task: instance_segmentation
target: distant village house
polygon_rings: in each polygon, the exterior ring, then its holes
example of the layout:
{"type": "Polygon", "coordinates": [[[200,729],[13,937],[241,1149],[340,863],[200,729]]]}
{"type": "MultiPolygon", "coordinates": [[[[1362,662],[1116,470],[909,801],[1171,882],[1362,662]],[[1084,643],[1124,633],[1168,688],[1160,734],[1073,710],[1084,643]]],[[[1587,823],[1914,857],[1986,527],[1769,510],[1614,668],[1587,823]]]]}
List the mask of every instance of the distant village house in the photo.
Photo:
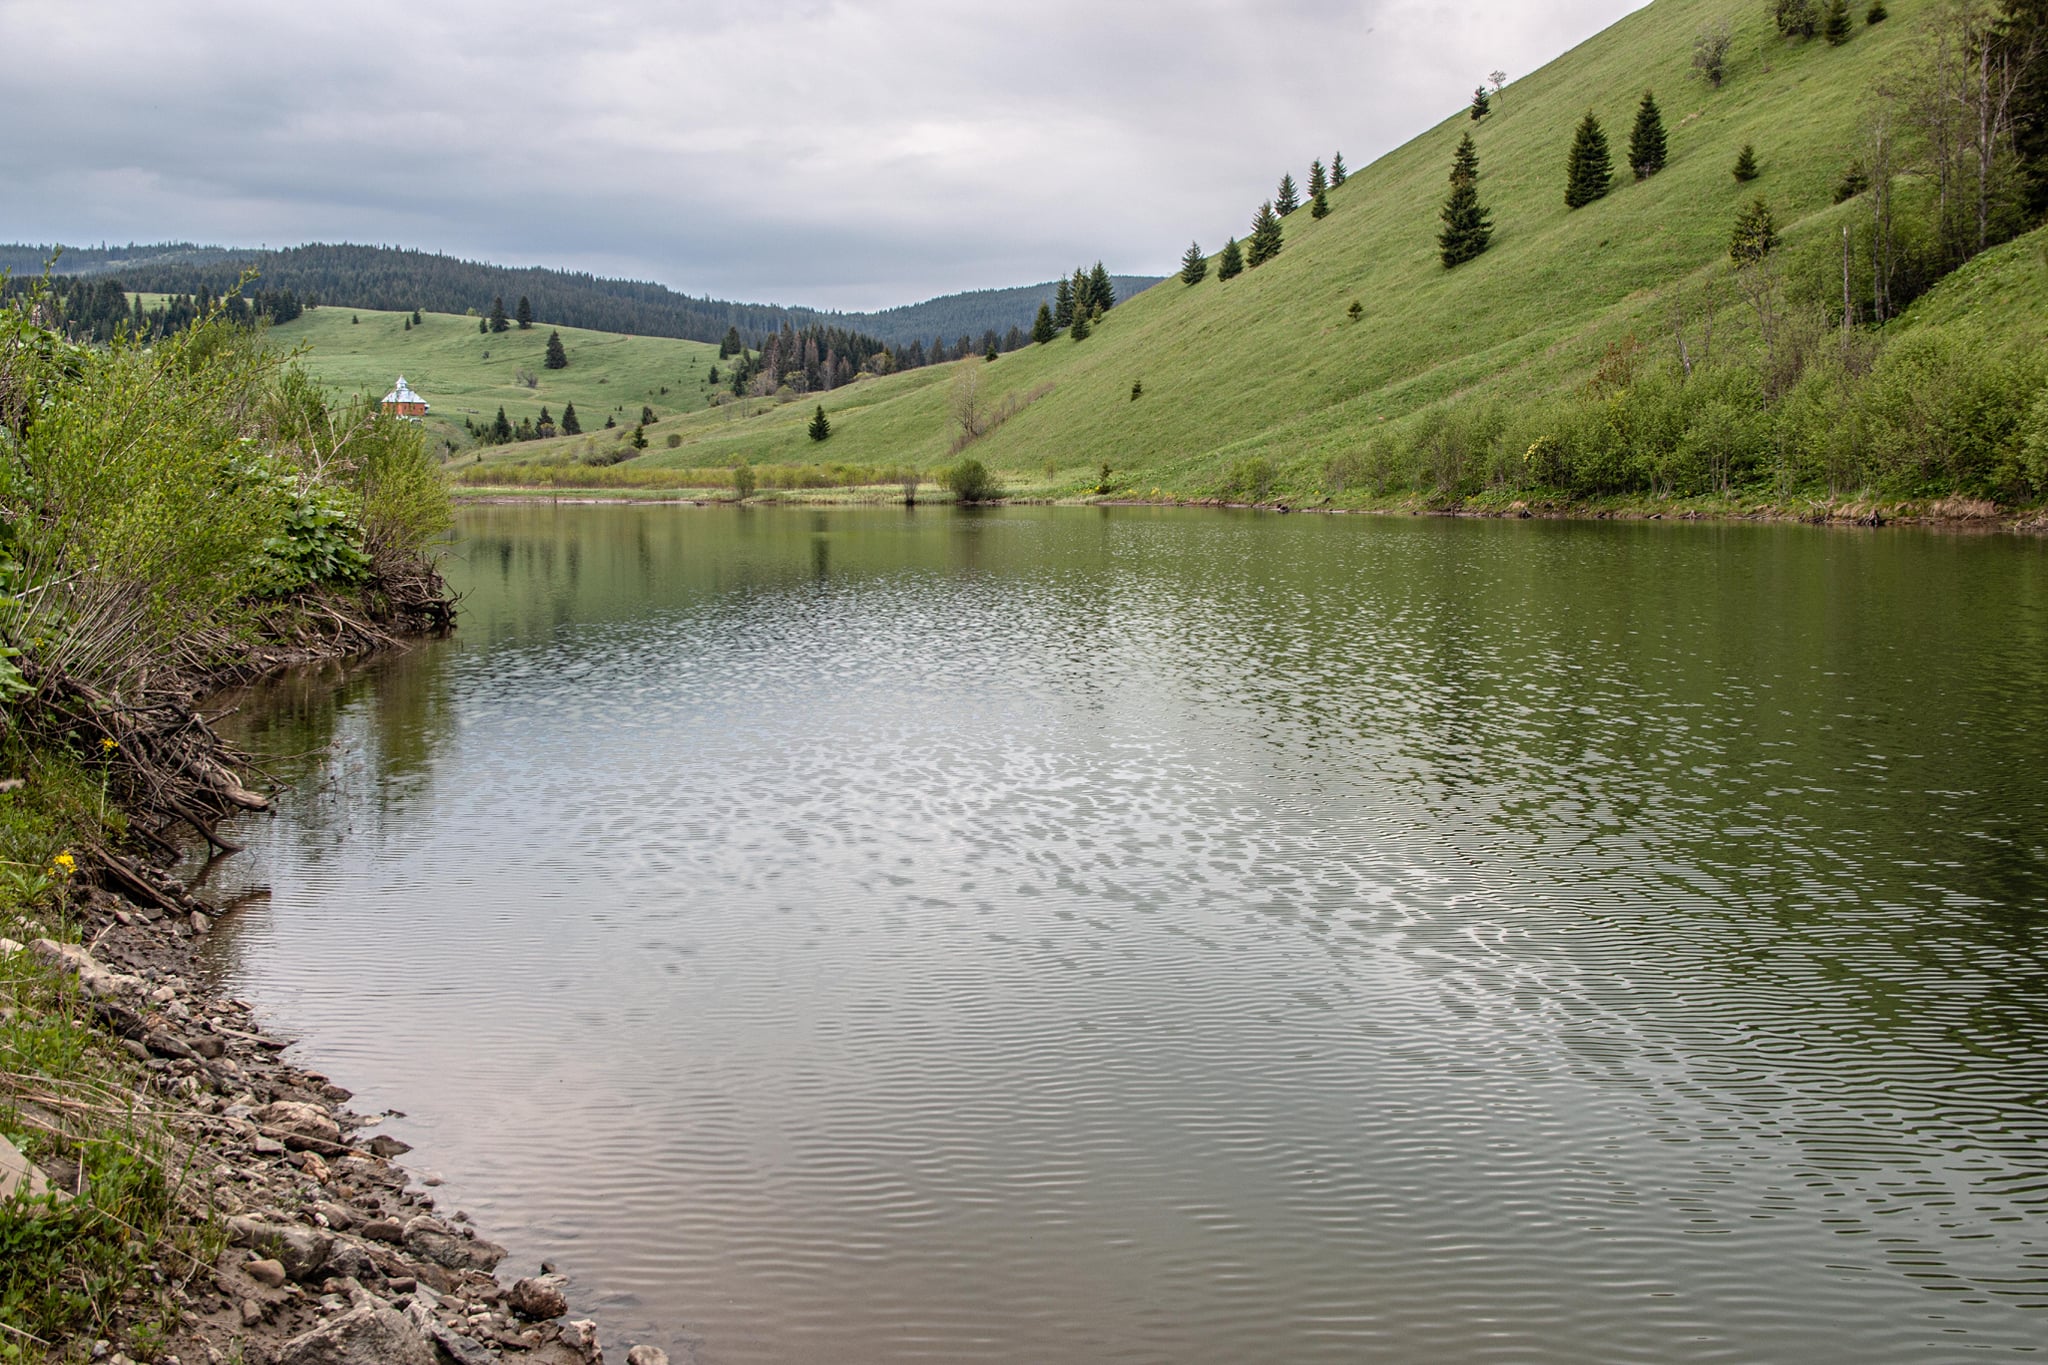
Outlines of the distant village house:
{"type": "Polygon", "coordinates": [[[400,374],[394,388],[383,397],[380,408],[384,414],[414,419],[424,418],[429,409],[429,404],[410,388],[405,378],[400,374]]]}

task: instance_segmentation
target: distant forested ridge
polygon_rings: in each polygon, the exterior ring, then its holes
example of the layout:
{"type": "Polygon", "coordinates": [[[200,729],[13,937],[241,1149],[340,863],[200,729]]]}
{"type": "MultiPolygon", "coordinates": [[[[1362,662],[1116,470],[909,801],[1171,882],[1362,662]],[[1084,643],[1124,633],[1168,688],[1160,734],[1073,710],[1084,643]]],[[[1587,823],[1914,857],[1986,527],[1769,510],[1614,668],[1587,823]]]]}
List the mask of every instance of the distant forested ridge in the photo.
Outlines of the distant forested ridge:
{"type": "MultiPolygon", "coordinates": [[[[96,276],[116,273],[128,290],[196,297],[227,293],[250,266],[258,270],[258,288],[318,305],[397,311],[488,312],[495,300],[529,299],[534,316],[554,325],[718,343],[735,329],[749,347],[758,348],[785,329],[827,328],[869,336],[899,352],[937,337],[974,337],[1029,328],[1040,301],[1051,298],[1054,284],[972,292],[873,313],[848,313],[690,297],[655,283],[605,278],[578,272],[497,266],[416,250],[369,246],[314,244],[273,251],[174,244],[64,249],[55,267],[59,275],[96,276]]],[[[39,274],[56,247],[0,244],[0,269],[21,277],[39,274]]],[[[1156,282],[1153,277],[1115,276],[1118,297],[1127,297],[1156,282]]]]}

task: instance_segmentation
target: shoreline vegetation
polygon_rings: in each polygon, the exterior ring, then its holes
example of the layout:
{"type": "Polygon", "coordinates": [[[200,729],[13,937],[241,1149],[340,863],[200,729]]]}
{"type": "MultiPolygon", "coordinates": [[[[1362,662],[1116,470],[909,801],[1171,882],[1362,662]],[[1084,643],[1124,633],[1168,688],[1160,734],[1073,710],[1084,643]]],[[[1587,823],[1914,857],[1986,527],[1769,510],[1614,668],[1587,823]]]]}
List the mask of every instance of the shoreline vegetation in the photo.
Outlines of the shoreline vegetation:
{"type": "Polygon", "coordinates": [[[594,1325],[567,1321],[566,1280],[549,1272],[506,1285],[491,1274],[505,1254],[461,1220],[435,1216],[432,1196],[391,1160],[407,1149],[346,1109],[347,1091],[281,1057],[289,1042],[264,1034],[247,1005],[199,987],[201,947],[225,910],[196,900],[172,873],[185,845],[232,854],[220,822],[270,805],[262,776],[212,730],[203,698],[294,663],[357,657],[451,628],[454,606],[434,562],[450,516],[449,494],[414,425],[379,415],[373,404],[331,405],[301,368],[269,354],[219,309],[174,336],[69,344],[46,325],[45,295],[31,287],[0,307],[0,946],[0,1361],[436,1364],[519,1357],[552,1365],[585,1365],[599,1357],[594,1325]]]}

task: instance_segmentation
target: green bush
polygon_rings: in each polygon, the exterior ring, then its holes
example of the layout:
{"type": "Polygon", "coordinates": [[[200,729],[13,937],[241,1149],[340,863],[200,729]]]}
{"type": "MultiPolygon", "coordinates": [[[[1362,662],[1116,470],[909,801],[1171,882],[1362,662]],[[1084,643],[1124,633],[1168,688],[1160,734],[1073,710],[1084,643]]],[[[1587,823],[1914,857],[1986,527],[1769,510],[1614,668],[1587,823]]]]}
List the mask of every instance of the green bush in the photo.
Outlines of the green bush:
{"type": "Polygon", "coordinates": [[[954,493],[959,503],[970,504],[993,501],[1003,497],[1003,490],[995,476],[978,460],[969,456],[942,472],[941,484],[954,493]]]}
{"type": "Polygon", "coordinates": [[[1271,462],[1263,457],[1250,457],[1235,462],[1229,470],[1226,489],[1229,494],[1260,503],[1270,496],[1277,478],[1277,470],[1271,462]]]}

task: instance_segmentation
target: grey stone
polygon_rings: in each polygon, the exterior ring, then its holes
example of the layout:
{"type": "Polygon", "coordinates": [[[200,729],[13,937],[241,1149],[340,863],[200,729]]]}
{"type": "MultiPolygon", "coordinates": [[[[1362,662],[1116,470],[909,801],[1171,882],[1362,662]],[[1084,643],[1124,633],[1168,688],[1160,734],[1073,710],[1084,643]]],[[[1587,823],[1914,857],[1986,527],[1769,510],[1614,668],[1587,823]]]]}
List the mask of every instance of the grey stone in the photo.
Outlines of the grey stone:
{"type": "Polygon", "coordinates": [[[282,1263],[275,1259],[264,1258],[249,1261],[241,1268],[250,1278],[267,1287],[275,1289],[280,1287],[286,1282],[287,1273],[282,1263]]]}
{"type": "Polygon", "coordinates": [[[368,1140],[368,1149],[375,1155],[386,1160],[406,1154],[412,1150],[410,1145],[388,1134],[378,1134],[368,1140]]]}
{"type": "Polygon", "coordinates": [[[361,1229],[361,1235],[368,1239],[395,1245],[403,1243],[405,1236],[404,1227],[396,1219],[386,1218],[378,1218],[366,1222],[361,1229]]]}
{"type": "Polygon", "coordinates": [[[88,993],[96,997],[108,997],[142,989],[141,978],[113,972],[98,963],[84,947],[74,944],[61,944],[48,939],[37,939],[27,946],[30,952],[60,970],[78,977],[81,985],[88,993]]]}
{"type": "Polygon", "coordinates": [[[339,1151],[340,1129],[331,1116],[314,1105],[288,1100],[279,1100],[266,1105],[254,1113],[253,1118],[270,1134],[295,1149],[335,1154],[339,1151]]]}
{"type": "Polygon", "coordinates": [[[298,1225],[268,1223],[256,1219],[238,1217],[229,1219],[230,1236],[237,1244],[249,1247],[281,1264],[288,1276],[295,1280],[305,1280],[319,1272],[325,1263],[333,1243],[331,1236],[323,1231],[298,1225]]]}
{"type": "Polygon", "coordinates": [[[671,1365],[667,1353],[659,1348],[647,1345],[638,1345],[630,1349],[627,1355],[627,1365],[671,1365]]]}
{"type": "Polygon", "coordinates": [[[520,1279],[512,1285],[507,1297],[508,1306],[520,1316],[533,1321],[547,1321],[566,1315],[569,1306],[563,1290],[564,1281],[560,1276],[547,1275],[539,1277],[520,1279]]]}
{"type": "Polygon", "coordinates": [[[363,1295],[350,1310],[286,1343],[279,1351],[276,1365],[437,1365],[435,1351],[413,1322],[386,1305],[363,1295]]]}
{"type": "Polygon", "coordinates": [[[422,1215],[407,1222],[404,1233],[404,1244],[418,1255],[449,1270],[491,1271],[507,1254],[505,1249],[485,1240],[465,1238],[438,1220],[422,1215]]]}

